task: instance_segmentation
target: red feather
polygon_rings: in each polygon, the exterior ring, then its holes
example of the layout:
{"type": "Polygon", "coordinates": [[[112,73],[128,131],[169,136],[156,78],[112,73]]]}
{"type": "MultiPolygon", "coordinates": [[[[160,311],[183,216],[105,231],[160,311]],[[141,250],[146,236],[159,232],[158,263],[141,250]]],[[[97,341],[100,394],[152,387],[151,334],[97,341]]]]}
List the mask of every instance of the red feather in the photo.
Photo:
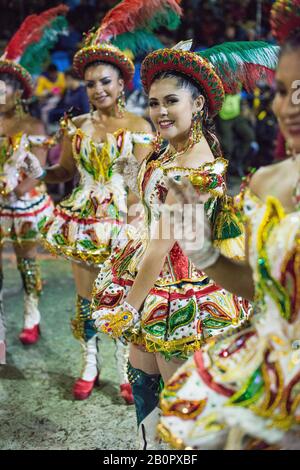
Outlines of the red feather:
{"type": "Polygon", "coordinates": [[[245,89],[249,92],[253,91],[259,81],[263,79],[265,81],[271,86],[274,80],[275,71],[261,65],[255,64],[245,63],[240,69],[234,72],[234,76],[232,76],[232,72],[228,71],[228,74],[222,76],[222,81],[225,93],[232,94],[238,93],[241,89],[239,87],[241,83],[245,89]]]}
{"type": "Polygon", "coordinates": [[[59,5],[59,6],[49,9],[39,15],[35,14],[29,16],[24,20],[19,29],[12,38],[5,49],[4,56],[5,59],[14,60],[18,59],[29,45],[40,40],[44,30],[56,17],[67,13],[69,9],[66,5],[59,5]]]}
{"type": "Polygon", "coordinates": [[[157,13],[162,12],[167,8],[169,8],[176,12],[178,15],[182,15],[182,10],[179,5],[182,0],[124,0],[108,12],[102,21],[101,26],[97,34],[97,41],[105,41],[120,34],[127,32],[130,32],[138,28],[144,28],[147,24],[157,13]]]}

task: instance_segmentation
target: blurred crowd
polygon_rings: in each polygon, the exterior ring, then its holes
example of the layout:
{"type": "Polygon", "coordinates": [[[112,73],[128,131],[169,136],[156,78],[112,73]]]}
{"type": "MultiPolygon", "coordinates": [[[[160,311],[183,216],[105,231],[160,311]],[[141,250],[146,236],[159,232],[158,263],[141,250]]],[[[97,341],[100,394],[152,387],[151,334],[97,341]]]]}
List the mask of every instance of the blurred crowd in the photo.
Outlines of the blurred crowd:
{"type": "MultiPolygon", "coordinates": [[[[97,24],[108,10],[118,2],[114,0],[64,0],[70,8],[67,18],[69,26],[68,33],[62,36],[51,55],[51,63],[46,64],[44,71],[36,78],[34,113],[41,118],[50,134],[57,132],[60,118],[70,110],[75,115],[89,112],[89,105],[84,84],[78,80],[71,67],[73,56],[81,43],[85,32],[97,24]]],[[[252,167],[257,167],[271,163],[274,159],[282,157],[284,152],[284,143],[278,133],[277,125],[272,110],[273,89],[261,81],[251,96],[243,90],[238,94],[227,96],[223,107],[216,121],[217,132],[223,148],[224,156],[230,160],[229,172],[234,175],[243,176],[252,167]]],[[[179,29],[173,33],[160,29],[156,35],[165,46],[171,46],[180,40],[193,38],[197,47],[204,48],[226,41],[244,41],[261,39],[272,42],[269,29],[269,16],[272,0],[245,0],[241,2],[237,0],[183,0],[182,5],[185,13],[179,29]]],[[[0,9],[6,13],[0,16],[0,44],[3,48],[26,15],[58,5],[62,1],[34,0],[0,0],[0,9]]],[[[136,113],[147,116],[147,101],[142,91],[139,76],[139,68],[143,57],[135,57],[136,75],[127,96],[127,108],[136,113]]],[[[59,159],[59,144],[49,152],[49,163],[54,164],[59,159]]],[[[65,188],[55,188],[59,197],[64,194],[65,188]]]]}

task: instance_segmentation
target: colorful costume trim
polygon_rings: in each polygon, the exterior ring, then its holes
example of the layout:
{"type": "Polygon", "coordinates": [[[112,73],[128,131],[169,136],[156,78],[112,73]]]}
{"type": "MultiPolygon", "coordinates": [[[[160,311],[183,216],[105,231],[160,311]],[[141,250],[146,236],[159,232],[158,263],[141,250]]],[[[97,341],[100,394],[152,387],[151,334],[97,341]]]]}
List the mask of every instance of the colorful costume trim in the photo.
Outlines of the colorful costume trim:
{"type": "MultiPolygon", "coordinates": [[[[140,322],[129,329],[124,335],[130,342],[141,344],[150,352],[160,352],[167,358],[177,356],[186,357],[201,346],[208,338],[219,334],[227,329],[233,329],[246,320],[251,310],[247,302],[227,292],[215,284],[202,272],[196,269],[181,250],[177,242],[167,256],[159,277],[145,299],[140,314],[140,322]]],[[[213,209],[213,205],[221,201],[226,188],[224,179],[227,163],[222,157],[210,163],[206,163],[197,169],[191,169],[174,166],[171,158],[165,159],[163,154],[158,160],[150,157],[142,164],[138,178],[139,190],[145,213],[144,225],[134,239],[130,240],[124,248],[116,250],[103,266],[95,283],[93,294],[92,315],[96,325],[103,325],[104,330],[109,327],[118,328],[117,322],[112,318],[118,310],[118,306],[123,303],[138,271],[139,266],[149,243],[153,226],[160,216],[160,206],[164,201],[168,191],[168,178],[179,179],[184,176],[188,176],[201,187],[202,192],[213,194],[209,205],[210,213],[218,218],[213,209]],[[112,323],[102,322],[102,316],[110,307],[112,323]]],[[[241,252],[232,252],[231,256],[241,255],[241,252]]],[[[239,245],[232,245],[236,249],[239,245]]]]}
{"type": "Polygon", "coordinates": [[[300,211],[285,215],[281,205],[273,198],[269,198],[265,204],[252,194],[250,190],[245,190],[244,195],[244,210],[250,229],[249,259],[254,273],[254,279],[257,290],[256,314],[252,317],[249,327],[243,329],[236,334],[219,338],[216,343],[209,343],[183,366],[179,369],[166,386],[161,396],[161,403],[163,414],[159,427],[160,436],[176,448],[217,448],[222,445],[230,427],[237,426],[248,436],[262,441],[268,444],[273,444],[281,440],[285,431],[298,429],[300,422],[299,412],[300,396],[299,392],[300,374],[300,363],[297,347],[300,329],[299,313],[300,309],[300,211]],[[181,407],[185,400],[185,409],[181,407]],[[196,414],[192,410],[198,410],[196,414]]]}
{"type": "Polygon", "coordinates": [[[103,143],[96,143],[85,133],[74,125],[71,120],[62,120],[63,131],[72,139],[73,153],[80,175],[79,185],[73,190],[72,194],[56,206],[53,217],[49,219],[41,229],[44,246],[54,254],[63,256],[74,261],[79,261],[94,265],[101,265],[118,243],[126,243],[129,235],[135,231],[133,227],[125,223],[125,216],[127,212],[127,192],[122,176],[114,171],[114,163],[121,156],[128,157],[132,156],[134,143],[147,145],[151,142],[152,136],[144,133],[132,133],[122,129],[112,134],[107,134],[107,140],[103,143]]]}
{"type": "Polygon", "coordinates": [[[38,240],[40,236],[39,232],[40,228],[52,213],[53,209],[53,203],[47,193],[44,185],[40,184],[14,201],[10,200],[9,193],[21,182],[27,177],[18,170],[18,165],[24,158],[28,149],[30,152],[33,147],[47,147],[52,143],[46,136],[28,136],[25,134],[20,133],[11,138],[2,138],[0,146],[0,170],[3,176],[0,179],[0,244],[9,241],[15,243],[33,242],[38,240]]]}
{"type": "Polygon", "coordinates": [[[74,69],[77,73],[80,78],[84,78],[84,72],[87,65],[94,62],[98,61],[102,61],[106,63],[109,63],[115,66],[120,70],[126,84],[130,83],[133,77],[134,73],[134,65],[130,58],[128,57],[115,46],[114,47],[112,44],[106,43],[83,47],[74,55],[73,64],[74,69]]]}

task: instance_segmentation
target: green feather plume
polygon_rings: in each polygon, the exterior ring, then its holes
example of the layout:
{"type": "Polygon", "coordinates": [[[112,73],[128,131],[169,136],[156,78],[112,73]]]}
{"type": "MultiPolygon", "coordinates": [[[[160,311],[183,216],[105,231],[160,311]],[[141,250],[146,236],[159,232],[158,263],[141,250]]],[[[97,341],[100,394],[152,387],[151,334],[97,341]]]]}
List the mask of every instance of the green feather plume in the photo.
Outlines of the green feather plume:
{"type": "Polygon", "coordinates": [[[158,49],[163,48],[163,45],[155,35],[150,32],[143,30],[138,30],[134,32],[129,32],[121,34],[112,40],[112,44],[116,46],[121,50],[130,49],[135,56],[143,55],[154,50],[158,49]]]}
{"type": "Polygon", "coordinates": [[[43,65],[49,58],[49,52],[54,46],[58,39],[59,35],[64,34],[68,27],[68,23],[64,16],[58,16],[50,25],[49,27],[44,29],[43,35],[38,43],[34,43],[29,46],[25,51],[20,62],[21,65],[29,71],[32,75],[36,75],[40,74],[43,65]]]}
{"type": "Polygon", "coordinates": [[[159,12],[153,17],[148,26],[149,30],[153,31],[159,28],[160,27],[164,27],[168,29],[169,30],[176,30],[178,27],[180,23],[180,17],[176,12],[169,8],[163,13],[159,12]]]}
{"type": "Polygon", "coordinates": [[[274,77],[274,72],[278,61],[279,47],[270,44],[263,41],[242,41],[240,42],[228,42],[221,45],[214,46],[198,53],[201,57],[205,58],[212,63],[221,79],[226,93],[236,93],[239,89],[241,83],[246,90],[252,90],[259,79],[263,79],[270,83],[274,77]]]}

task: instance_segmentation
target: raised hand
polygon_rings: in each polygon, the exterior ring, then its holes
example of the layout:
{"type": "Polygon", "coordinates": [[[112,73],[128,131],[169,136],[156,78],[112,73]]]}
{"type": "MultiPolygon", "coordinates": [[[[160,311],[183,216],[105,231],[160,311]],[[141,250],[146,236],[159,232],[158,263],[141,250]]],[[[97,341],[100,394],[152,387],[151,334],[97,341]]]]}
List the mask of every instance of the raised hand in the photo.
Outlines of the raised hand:
{"type": "Polygon", "coordinates": [[[132,306],[129,303],[125,302],[114,309],[110,308],[111,309],[102,308],[99,310],[92,313],[92,317],[95,321],[95,325],[97,330],[113,337],[114,338],[121,338],[124,332],[130,328],[134,326],[138,328],[140,319],[138,311],[132,306]]]}
{"type": "Polygon", "coordinates": [[[26,152],[26,154],[18,164],[18,170],[22,170],[27,176],[35,179],[42,178],[40,177],[44,174],[44,170],[41,165],[39,161],[35,156],[34,154],[30,152],[26,152]]]}

